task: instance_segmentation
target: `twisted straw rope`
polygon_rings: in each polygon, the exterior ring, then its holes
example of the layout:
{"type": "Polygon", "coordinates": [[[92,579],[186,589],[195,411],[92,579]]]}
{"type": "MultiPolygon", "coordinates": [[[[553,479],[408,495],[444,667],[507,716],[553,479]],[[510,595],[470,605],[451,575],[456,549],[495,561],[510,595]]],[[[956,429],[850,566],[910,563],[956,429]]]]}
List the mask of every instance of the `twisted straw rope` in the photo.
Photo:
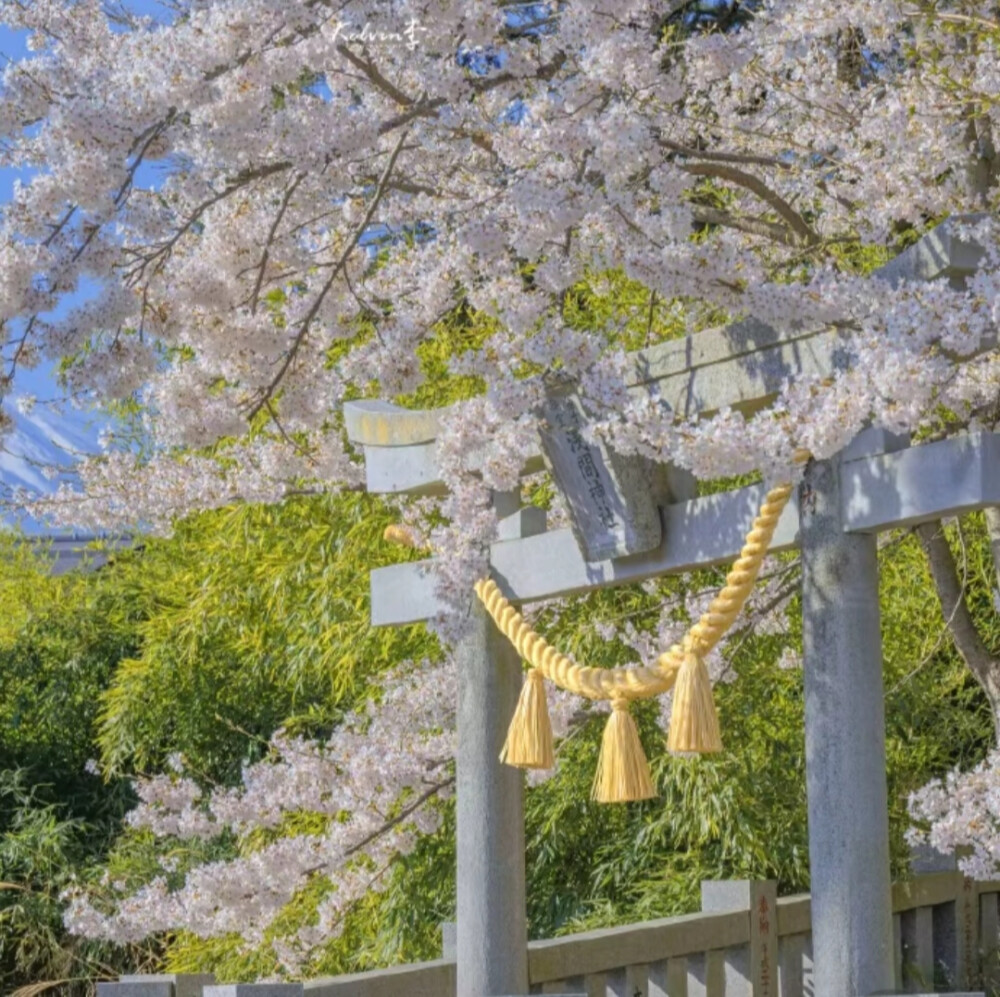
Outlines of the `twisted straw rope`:
{"type": "Polygon", "coordinates": [[[618,701],[651,697],[672,689],[685,654],[694,653],[704,656],[714,647],[739,615],[753,587],[782,512],[792,493],[793,485],[785,482],[768,492],[722,589],[680,642],[661,654],[653,667],[621,668],[596,668],[579,665],[552,647],[528,625],[491,579],[482,579],[475,584],[475,591],[501,631],[505,634],[526,661],[559,687],[587,698],[618,701]]]}

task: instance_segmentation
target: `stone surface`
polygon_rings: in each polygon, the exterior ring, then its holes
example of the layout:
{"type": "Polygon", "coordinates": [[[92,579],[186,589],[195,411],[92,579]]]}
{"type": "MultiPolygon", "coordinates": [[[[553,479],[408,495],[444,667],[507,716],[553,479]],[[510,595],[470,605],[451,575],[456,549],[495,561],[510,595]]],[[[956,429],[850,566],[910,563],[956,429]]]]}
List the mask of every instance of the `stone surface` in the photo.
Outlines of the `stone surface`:
{"type": "Polygon", "coordinates": [[[704,881],[701,886],[702,910],[706,912],[716,912],[736,910],[747,911],[750,917],[749,944],[727,950],[725,954],[725,997],[775,997],[778,993],[778,954],[777,885],[774,881],[726,880],[722,881],[704,881]]]}
{"type": "Polygon", "coordinates": [[[648,963],[652,960],[686,957],[713,949],[728,949],[746,945],[749,939],[749,920],[745,911],[736,910],[716,913],[702,913],[642,922],[637,924],[593,930],[556,938],[534,941],[529,944],[530,979],[533,985],[544,985],[551,982],[568,984],[567,989],[574,990],[576,978],[605,972],[621,967],[648,963]]]}
{"type": "Polygon", "coordinates": [[[842,515],[845,527],[851,531],[874,532],[960,514],[1000,502],[1000,433],[974,433],[909,448],[896,453],[872,456],[844,462],[841,473],[842,515]]]}
{"type": "Polygon", "coordinates": [[[174,988],[172,983],[161,979],[160,981],[143,981],[104,983],[97,983],[97,997],[174,997],[174,988]]]}
{"type": "Polygon", "coordinates": [[[456,650],[459,684],[457,720],[458,733],[456,802],[457,816],[457,993],[465,997],[490,997],[501,993],[528,993],[526,905],[524,855],[523,772],[500,763],[499,756],[520,691],[523,676],[520,658],[508,640],[499,632],[477,598],[472,599],[468,632],[456,650]]]}
{"type": "Polygon", "coordinates": [[[442,922],[440,926],[442,938],[442,957],[445,959],[455,959],[457,955],[457,924],[454,922],[442,922]]]}
{"type": "Polygon", "coordinates": [[[302,983],[240,983],[236,984],[213,985],[204,988],[204,997],[303,997],[304,989],[302,983]]]}
{"type": "Polygon", "coordinates": [[[364,447],[365,459],[366,491],[375,494],[389,494],[404,493],[414,495],[440,495],[446,492],[437,469],[436,456],[436,443],[430,442],[398,447],[368,446],[364,447]]]}
{"type": "Polygon", "coordinates": [[[527,506],[499,520],[497,537],[497,541],[509,541],[542,534],[546,532],[546,510],[533,506],[527,506]]]}
{"type": "Polygon", "coordinates": [[[395,966],[388,969],[328,978],[313,979],[304,983],[304,997],[439,997],[456,994],[455,960],[435,960],[419,964],[395,966]]]}
{"type": "Polygon", "coordinates": [[[122,983],[166,982],[173,985],[173,997],[202,997],[204,987],[215,983],[214,974],[207,973],[205,974],[171,974],[149,975],[127,975],[120,977],[122,983]]]}
{"type": "MultiPolygon", "coordinates": [[[[586,562],[570,529],[553,530],[540,535],[491,545],[492,575],[504,593],[518,602],[581,593],[610,585],[642,581],[646,578],[729,562],[737,556],[766,492],[759,484],[744,489],[671,505],[663,510],[665,539],[655,551],[620,559],[597,562],[586,562]]],[[[372,625],[395,625],[431,618],[444,608],[435,595],[435,579],[428,560],[391,565],[370,572],[372,625]]],[[[795,547],[798,524],[794,500],[785,508],[770,550],[776,552],[795,547]]]]}
{"type": "Polygon", "coordinates": [[[883,691],[876,546],[875,536],[845,534],[842,519],[838,462],[821,460],[808,466],[800,492],[800,531],[802,579],[806,762],[816,995],[863,997],[894,986],[893,939],[889,861],[883,691]]]}
{"type": "Polygon", "coordinates": [[[541,410],[540,440],[544,459],[566,504],[574,534],[586,561],[598,561],[648,551],[660,545],[662,526],[653,489],[649,462],[641,458],[621,456],[602,443],[588,443],[582,433],[590,419],[579,396],[571,391],[551,392],[541,410]]]}
{"type": "Polygon", "coordinates": [[[878,270],[878,275],[894,285],[904,280],[921,281],[948,279],[955,287],[962,287],[966,278],[978,268],[983,257],[983,247],[960,240],[954,233],[958,223],[963,221],[973,223],[980,216],[969,215],[950,218],[933,229],[913,245],[878,270]]]}
{"type": "Polygon", "coordinates": [[[411,410],[380,400],[357,400],[346,402],[343,407],[345,428],[350,442],[379,446],[403,446],[428,442],[435,439],[439,432],[441,416],[448,410],[411,410]]]}

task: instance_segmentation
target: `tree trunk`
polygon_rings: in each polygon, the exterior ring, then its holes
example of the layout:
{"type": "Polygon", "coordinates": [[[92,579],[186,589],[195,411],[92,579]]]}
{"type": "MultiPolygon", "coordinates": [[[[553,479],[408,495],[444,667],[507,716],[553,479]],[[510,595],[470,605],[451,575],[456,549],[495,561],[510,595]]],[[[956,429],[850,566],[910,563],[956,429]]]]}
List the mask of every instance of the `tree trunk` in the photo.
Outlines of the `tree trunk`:
{"type": "MultiPolygon", "coordinates": [[[[993,716],[996,744],[1000,746],[1000,660],[990,652],[977,628],[967,601],[964,584],[959,577],[955,559],[940,521],[918,525],[916,532],[925,552],[945,620],[959,653],[988,698],[993,716]]],[[[986,510],[986,519],[997,578],[1000,583],[1000,510],[991,508],[986,510]]]]}

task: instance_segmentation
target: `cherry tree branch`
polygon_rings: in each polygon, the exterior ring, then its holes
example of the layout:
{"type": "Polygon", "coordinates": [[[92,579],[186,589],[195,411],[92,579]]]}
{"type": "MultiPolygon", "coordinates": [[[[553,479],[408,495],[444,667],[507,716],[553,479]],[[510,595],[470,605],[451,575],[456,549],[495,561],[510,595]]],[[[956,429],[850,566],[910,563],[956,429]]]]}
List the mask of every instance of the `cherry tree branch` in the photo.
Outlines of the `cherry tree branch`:
{"type": "Polygon", "coordinates": [[[995,711],[1000,701],[1000,663],[987,647],[977,628],[967,601],[966,587],[959,578],[954,556],[944,532],[942,524],[938,521],[917,526],[916,533],[926,555],[934,584],[945,619],[959,654],[990,699],[995,711]]]}
{"type": "Polygon", "coordinates": [[[718,179],[732,183],[750,191],[774,209],[785,221],[798,238],[799,244],[819,242],[819,237],[791,205],[756,176],[730,166],[707,163],[681,164],[680,169],[692,175],[718,179]]]}
{"type": "Polygon", "coordinates": [[[292,197],[306,174],[300,171],[286,190],[268,233],[257,269],[257,275],[254,287],[250,297],[251,307],[251,313],[256,314],[259,301],[259,297],[276,232],[284,216],[292,197]]]}
{"type": "Polygon", "coordinates": [[[767,238],[781,243],[790,247],[797,248],[802,245],[802,239],[785,226],[754,216],[744,216],[705,206],[692,206],[692,213],[695,221],[704,224],[712,224],[735,229],[753,235],[767,238]]]}
{"type": "Polygon", "coordinates": [[[362,72],[369,81],[398,104],[409,107],[415,103],[414,99],[406,94],[389,81],[370,60],[363,59],[351,50],[347,44],[339,44],[336,51],[362,72]]]}
{"type": "Polygon", "coordinates": [[[252,405],[248,414],[248,422],[252,420],[267,404],[273,397],[303,344],[323,302],[347,261],[371,223],[386,191],[388,183],[409,133],[408,129],[401,135],[392,152],[376,187],[370,204],[362,220],[356,227],[340,256],[334,264],[328,277],[302,321],[288,350],[277,372],[252,405]]]}
{"type": "Polygon", "coordinates": [[[206,210],[256,181],[267,178],[290,169],[292,164],[286,160],[273,163],[246,170],[230,180],[224,188],[200,202],[171,237],[156,246],[151,252],[144,254],[137,250],[127,250],[130,254],[138,258],[136,265],[125,274],[126,280],[133,285],[143,278],[147,269],[155,263],[159,268],[180,240],[200,219],[206,210]]]}
{"type": "Polygon", "coordinates": [[[659,142],[660,146],[687,158],[710,161],[767,166],[788,170],[792,167],[789,164],[773,157],[717,150],[700,149],[684,145],[668,139],[660,138],[659,142]]]}
{"type": "Polygon", "coordinates": [[[381,827],[350,847],[345,852],[345,856],[351,856],[356,854],[369,844],[403,822],[434,796],[455,783],[455,777],[451,776],[441,781],[432,784],[401,810],[398,814],[391,818],[381,827]]]}

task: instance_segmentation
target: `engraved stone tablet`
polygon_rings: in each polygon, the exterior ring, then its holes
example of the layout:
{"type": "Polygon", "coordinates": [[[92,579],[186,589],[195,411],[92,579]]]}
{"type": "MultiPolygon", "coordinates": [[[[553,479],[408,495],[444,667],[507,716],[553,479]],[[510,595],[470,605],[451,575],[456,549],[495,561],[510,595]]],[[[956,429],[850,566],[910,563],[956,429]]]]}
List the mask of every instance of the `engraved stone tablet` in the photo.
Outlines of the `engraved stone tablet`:
{"type": "Polygon", "coordinates": [[[647,551],[660,546],[662,528],[650,462],[640,457],[618,455],[603,443],[591,444],[584,439],[581,431],[590,419],[578,395],[567,390],[548,395],[541,411],[540,439],[544,460],[566,502],[574,535],[586,560],[599,561],[647,551]]]}

